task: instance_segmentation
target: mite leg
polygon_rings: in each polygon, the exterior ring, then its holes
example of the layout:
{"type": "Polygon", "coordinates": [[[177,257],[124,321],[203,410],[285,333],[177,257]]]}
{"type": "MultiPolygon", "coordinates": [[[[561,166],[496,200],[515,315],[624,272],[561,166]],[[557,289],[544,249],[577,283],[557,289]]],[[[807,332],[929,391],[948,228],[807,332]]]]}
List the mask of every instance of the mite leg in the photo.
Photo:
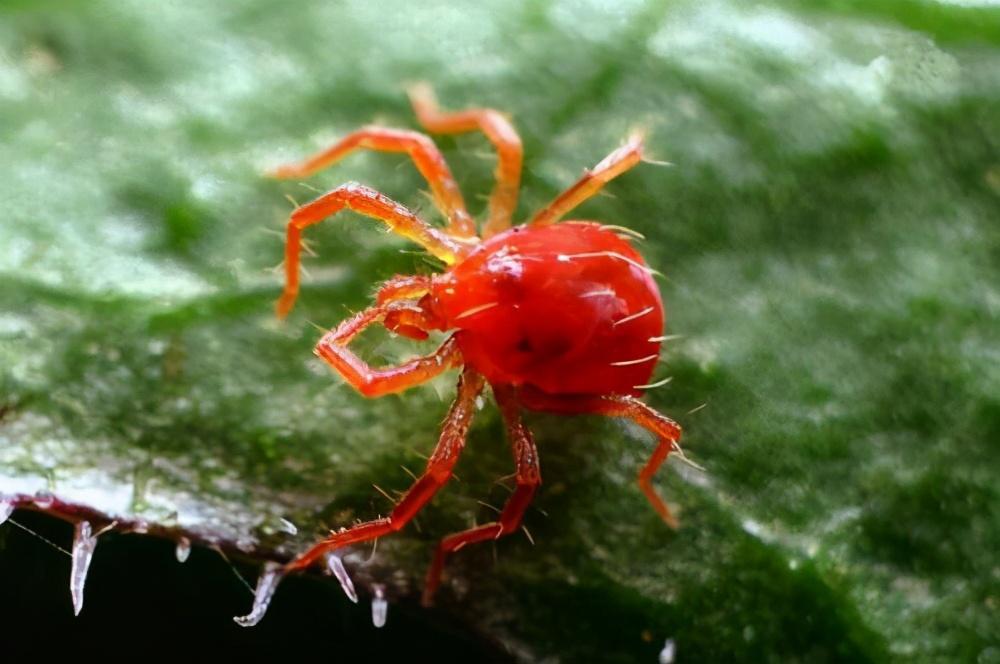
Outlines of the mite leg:
{"type": "Polygon", "coordinates": [[[494,392],[501,409],[513,450],[516,468],[516,487],[504,506],[498,521],[482,525],[450,535],[441,541],[427,575],[423,600],[424,605],[430,605],[440,582],[446,556],[468,544],[501,537],[516,531],[541,481],[537,450],[530,432],[524,425],[520,417],[518,404],[512,388],[504,386],[494,386],[494,392]]]}
{"type": "Polygon", "coordinates": [[[448,231],[454,235],[466,238],[475,236],[474,224],[466,209],[460,190],[443,156],[430,138],[422,134],[408,130],[369,126],[348,135],[329,148],[299,163],[280,166],[271,172],[272,176],[280,178],[307,177],[326,167],[335,163],[356,150],[363,149],[385,152],[407,153],[430,186],[435,203],[448,220],[448,231]]]}
{"type": "Polygon", "coordinates": [[[396,302],[370,308],[360,312],[323,336],[315,348],[315,353],[333,368],[353,387],[366,397],[377,397],[401,391],[425,382],[449,369],[462,365],[462,356],[454,337],[450,337],[433,353],[410,360],[400,365],[378,369],[371,367],[347,347],[351,340],[367,327],[391,316],[393,322],[389,329],[398,328],[409,336],[411,330],[422,331],[438,327],[419,306],[408,302],[396,302]]]}
{"type": "Polygon", "coordinates": [[[371,540],[401,529],[433,496],[450,478],[455,464],[465,443],[465,439],[475,410],[475,401],[483,386],[483,377],[468,368],[459,379],[457,396],[446,418],[437,444],[424,472],[410,488],[393,510],[389,516],[363,523],[332,533],[330,537],[320,541],[286,566],[286,572],[307,568],[327,553],[348,545],[371,540]]]}
{"type": "Polygon", "coordinates": [[[590,413],[630,419],[656,436],[658,443],[652,455],[638,475],[638,484],[653,508],[670,527],[677,528],[678,522],[651,484],[652,478],[671,452],[680,450],[678,442],[681,435],[681,427],[671,419],[659,413],[641,401],[630,396],[578,397],[559,397],[544,394],[534,390],[525,390],[519,395],[524,407],[534,410],[567,414],[574,413],[590,413]]]}
{"type": "Polygon", "coordinates": [[[384,222],[395,232],[423,246],[428,252],[450,265],[454,263],[468,250],[446,234],[432,227],[401,205],[372,189],[356,183],[347,183],[294,210],[287,225],[285,255],[285,271],[286,281],[284,290],[276,305],[277,316],[284,318],[293,306],[299,292],[299,269],[301,246],[301,234],[304,229],[346,208],[384,222]]]}
{"type": "Polygon", "coordinates": [[[523,152],[521,140],[513,126],[505,116],[493,109],[471,109],[455,112],[444,112],[440,110],[435,96],[429,85],[419,84],[409,90],[411,102],[420,124],[431,133],[452,134],[481,130],[496,149],[498,157],[495,173],[496,183],[489,199],[489,216],[481,234],[487,238],[510,227],[512,218],[517,206],[522,166],[523,152]]]}
{"type": "Polygon", "coordinates": [[[431,277],[423,275],[398,275],[380,285],[376,295],[376,303],[381,305],[393,301],[418,298],[427,293],[431,287],[431,277]]]}
{"type": "Polygon", "coordinates": [[[536,214],[530,221],[530,225],[547,225],[558,221],[576,207],[599,192],[605,184],[638,164],[642,158],[643,140],[641,134],[632,134],[624,145],[607,156],[591,170],[587,170],[579,180],[536,214]]]}

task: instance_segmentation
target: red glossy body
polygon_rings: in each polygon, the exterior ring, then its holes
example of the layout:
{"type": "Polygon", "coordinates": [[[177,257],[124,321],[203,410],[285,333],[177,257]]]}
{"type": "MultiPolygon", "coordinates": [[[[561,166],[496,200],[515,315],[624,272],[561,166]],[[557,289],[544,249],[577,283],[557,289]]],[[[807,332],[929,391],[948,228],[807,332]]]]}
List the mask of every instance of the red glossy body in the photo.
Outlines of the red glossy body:
{"type": "Polygon", "coordinates": [[[552,395],[638,394],[650,378],[658,360],[663,322],[663,309],[658,289],[640,255],[614,230],[589,222],[564,222],[559,225],[514,227],[483,242],[475,251],[444,274],[434,278],[429,298],[431,311],[450,329],[458,329],[456,337],[466,362],[494,384],[530,385],[552,395]]]}

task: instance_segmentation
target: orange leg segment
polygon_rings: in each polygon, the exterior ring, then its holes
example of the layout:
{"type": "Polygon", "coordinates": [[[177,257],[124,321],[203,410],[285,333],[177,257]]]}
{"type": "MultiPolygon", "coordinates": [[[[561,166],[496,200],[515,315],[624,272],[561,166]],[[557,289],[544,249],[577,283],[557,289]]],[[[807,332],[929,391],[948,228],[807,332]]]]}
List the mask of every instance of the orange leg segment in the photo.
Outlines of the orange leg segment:
{"type": "Polygon", "coordinates": [[[356,183],[347,183],[294,210],[287,224],[285,254],[285,272],[286,280],[284,290],[276,305],[277,316],[284,318],[293,306],[299,292],[299,271],[302,230],[346,208],[384,222],[396,233],[421,245],[431,254],[450,265],[456,262],[468,249],[443,232],[432,227],[401,205],[376,191],[356,183]]]}
{"type": "Polygon", "coordinates": [[[447,555],[469,544],[500,537],[516,531],[541,481],[538,454],[531,433],[524,425],[520,417],[518,404],[513,389],[507,386],[493,386],[494,393],[500,406],[513,449],[516,468],[516,487],[504,506],[498,520],[450,535],[441,541],[427,575],[423,599],[424,605],[430,605],[440,582],[445,561],[447,555]]]}
{"type": "Polygon", "coordinates": [[[407,332],[411,330],[423,331],[440,328],[418,305],[408,302],[395,302],[366,309],[340,324],[336,329],[325,334],[317,345],[314,352],[331,366],[353,387],[366,397],[378,397],[388,394],[402,391],[431,379],[449,369],[462,365],[462,356],[454,337],[450,337],[434,352],[426,356],[415,358],[397,366],[379,369],[372,368],[348,348],[347,344],[369,325],[392,318],[392,324],[386,327],[400,327],[407,332]]]}
{"type": "Polygon", "coordinates": [[[319,542],[286,566],[286,572],[308,568],[327,553],[352,544],[368,541],[399,530],[416,515],[419,511],[448,480],[463,448],[475,409],[476,398],[482,390],[484,382],[482,377],[471,369],[466,369],[459,380],[457,397],[448,414],[437,444],[424,472],[410,488],[388,517],[377,519],[334,532],[331,536],[319,542]]]}
{"type": "Polygon", "coordinates": [[[530,221],[530,225],[547,225],[558,221],[576,207],[599,192],[608,182],[637,165],[642,159],[643,140],[641,134],[632,134],[624,145],[610,154],[591,170],[587,170],[579,180],[536,214],[530,221]]]}
{"type": "Polygon", "coordinates": [[[510,227],[513,215],[516,209],[522,169],[523,151],[521,140],[513,126],[505,116],[493,109],[471,109],[455,112],[440,111],[436,97],[429,85],[422,84],[412,87],[409,91],[411,102],[420,124],[431,133],[452,134],[481,130],[497,151],[498,161],[495,173],[496,183],[489,199],[489,217],[483,229],[482,237],[487,238],[510,227]]]}
{"type": "Polygon", "coordinates": [[[651,484],[652,478],[671,452],[680,450],[678,442],[681,435],[681,427],[671,419],[659,413],[641,401],[631,396],[599,396],[562,397],[549,395],[533,390],[524,389],[519,395],[522,405],[532,410],[568,414],[594,413],[612,417],[623,417],[631,420],[656,436],[658,444],[652,455],[638,475],[638,485],[654,509],[671,528],[678,528],[678,522],[651,484]]]}
{"type": "Polygon", "coordinates": [[[376,303],[381,305],[391,301],[419,298],[430,290],[432,281],[430,277],[425,275],[398,275],[380,285],[376,295],[376,303]]]}
{"type": "Polygon", "coordinates": [[[329,148],[301,162],[279,166],[270,173],[276,178],[296,178],[307,177],[335,163],[354,151],[362,149],[384,152],[398,152],[408,154],[421,174],[429,184],[435,202],[449,222],[448,231],[454,235],[465,238],[475,236],[474,224],[466,209],[460,190],[443,156],[429,137],[414,131],[373,126],[368,126],[349,134],[329,148]]]}

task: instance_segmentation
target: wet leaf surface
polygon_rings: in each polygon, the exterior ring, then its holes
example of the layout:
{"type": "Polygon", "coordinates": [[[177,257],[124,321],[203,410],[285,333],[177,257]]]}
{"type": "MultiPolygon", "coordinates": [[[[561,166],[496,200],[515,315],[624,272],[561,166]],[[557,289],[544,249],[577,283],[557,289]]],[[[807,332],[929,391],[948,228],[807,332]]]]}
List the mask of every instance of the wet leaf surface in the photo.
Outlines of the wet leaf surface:
{"type": "MultiPolygon", "coordinates": [[[[367,304],[375,284],[395,274],[433,270],[413,248],[349,214],[310,233],[317,251],[300,304],[285,325],[273,319],[282,226],[292,205],[347,179],[362,181],[433,217],[418,174],[398,156],[361,155],[302,184],[266,181],[263,169],[309,152],[367,121],[415,127],[402,90],[407,80],[428,79],[448,106],[489,105],[511,112],[525,140],[526,172],[519,217],[524,218],[607,153],[635,125],[649,129],[651,156],[676,166],[637,168],[579,210],[579,216],[628,226],[647,236],[640,250],[660,270],[672,341],[656,378],[674,376],[647,400],[685,425],[685,446],[707,473],[674,462],[657,482],[683,517],[679,532],[666,531],[632,482],[651,445],[644,433],[596,418],[529,417],[540,445],[545,485],[525,522],[529,533],[454,555],[435,611],[414,605],[433,546],[445,534],[491,518],[511,466],[494,406],[482,409],[454,481],[408,530],[344,558],[361,587],[384,583],[391,603],[386,630],[359,636],[367,607],[350,608],[335,584],[287,580],[260,629],[271,638],[338,638],[341,649],[435,647],[441,655],[653,662],[668,637],[685,661],[1000,660],[998,603],[1000,386],[1000,11],[940,3],[633,3],[481,3],[476,7],[322,3],[221,5],[8,1],[0,10],[0,201],[0,494],[50,495],[165,536],[195,538],[194,568],[175,563],[172,543],[110,532],[96,550],[82,621],[114,597],[138,599],[119,578],[138,572],[176,580],[176,606],[191,593],[185,570],[219,590],[219,633],[231,644],[251,643],[228,620],[250,600],[209,545],[215,542],[247,564],[296,552],[327,529],[386,513],[391,505],[376,489],[403,491],[431,446],[453,390],[453,375],[399,396],[364,401],[310,354],[318,332],[367,304]]],[[[71,630],[67,562],[7,523],[0,530],[5,595],[60,615],[56,624],[71,630]],[[29,600],[22,584],[45,576],[29,600]]],[[[464,136],[439,140],[471,203],[489,191],[492,162],[484,139],[464,136]]],[[[374,333],[360,343],[366,357],[388,363],[419,351],[413,343],[374,333]]],[[[18,510],[13,517],[69,547],[70,531],[18,510]]],[[[171,585],[155,582],[148,596],[170,596],[171,585]]]]}

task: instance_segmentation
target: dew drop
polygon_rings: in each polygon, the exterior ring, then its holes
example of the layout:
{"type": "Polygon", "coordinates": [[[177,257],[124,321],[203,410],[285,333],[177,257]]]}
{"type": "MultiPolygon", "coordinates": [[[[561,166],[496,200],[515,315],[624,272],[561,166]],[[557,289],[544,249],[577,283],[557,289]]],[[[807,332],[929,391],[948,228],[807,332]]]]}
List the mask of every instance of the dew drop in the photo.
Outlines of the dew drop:
{"type": "Polygon", "coordinates": [[[14,505],[12,501],[6,500],[0,500],[0,524],[2,524],[10,517],[14,510],[14,505]]]}
{"type": "Polygon", "coordinates": [[[336,577],[339,582],[342,589],[347,597],[354,603],[358,603],[358,597],[352,581],[347,572],[340,557],[333,553],[327,555],[327,570],[336,577]]]}
{"type": "Polygon", "coordinates": [[[675,660],[676,648],[674,640],[669,638],[665,640],[663,649],[659,652],[658,661],[659,664],[673,664],[674,660],[675,660]]]}
{"type": "Polygon", "coordinates": [[[92,534],[91,524],[86,521],[80,521],[75,527],[72,551],[72,559],[70,585],[70,589],[75,615],[79,615],[83,606],[83,595],[87,576],[98,538],[92,534]]]}
{"type": "Polygon", "coordinates": [[[45,490],[41,490],[35,493],[34,502],[37,507],[43,510],[49,509],[53,504],[55,500],[53,494],[45,490]]]}
{"type": "Polygon", "coordinates": [[[298,532],[298,530],[294,523],[284,518],[280,518],[279,521],[282,531],[283,531],[291,535],[296,535],[298,532]]]}
{"type": "Polygon", "coordinates": [[[177,542],[175,552],[178,562],[183,563],[187,561],[191,551],[191,541],[186,537],[181,537],[177,542]]]}
{"type": "Polygon", "coordinates": [[[372,589],[374,594],[371,605],[372,613],[372,623],[376,628],[380,628],[384,626],[386,622],[388,606],[384,593],[384,586],[381,584],[373,584],[372,589]]]}
{"type": "Polygon", "coordinates": [[[278,585],[284,574],[283,567],[279,563],[269,562],[264,565],[256,587],[253,605],[251,612],[245,616],[237,616],[233,618],[234,622],[244,627],[256,626],[264,616],[278,585]]]}

